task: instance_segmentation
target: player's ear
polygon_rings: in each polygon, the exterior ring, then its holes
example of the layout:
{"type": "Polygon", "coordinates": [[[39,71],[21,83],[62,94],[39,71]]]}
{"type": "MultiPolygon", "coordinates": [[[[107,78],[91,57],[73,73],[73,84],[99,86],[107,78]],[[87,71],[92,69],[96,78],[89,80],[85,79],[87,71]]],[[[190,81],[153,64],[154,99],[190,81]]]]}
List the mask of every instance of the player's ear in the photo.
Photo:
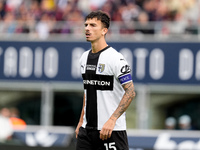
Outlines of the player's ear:
{"type": "Polygon", "coordinates": [[[108,29],[107,28],[103,28],[102,33],[102,35],[105,35],[108,31],[108,29]]]}

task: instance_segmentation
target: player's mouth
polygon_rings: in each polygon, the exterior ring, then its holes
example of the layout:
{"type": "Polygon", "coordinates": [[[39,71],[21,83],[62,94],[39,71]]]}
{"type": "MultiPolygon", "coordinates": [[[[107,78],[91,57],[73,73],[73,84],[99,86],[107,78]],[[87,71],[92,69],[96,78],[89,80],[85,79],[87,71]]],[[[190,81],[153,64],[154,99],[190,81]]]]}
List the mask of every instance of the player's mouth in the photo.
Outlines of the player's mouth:
{"type": "Polygon", "coordinates": [[[90,37],[91,35],[91,34],[87,32],[86,34],[85,32],[86,37],[90,37]]]}

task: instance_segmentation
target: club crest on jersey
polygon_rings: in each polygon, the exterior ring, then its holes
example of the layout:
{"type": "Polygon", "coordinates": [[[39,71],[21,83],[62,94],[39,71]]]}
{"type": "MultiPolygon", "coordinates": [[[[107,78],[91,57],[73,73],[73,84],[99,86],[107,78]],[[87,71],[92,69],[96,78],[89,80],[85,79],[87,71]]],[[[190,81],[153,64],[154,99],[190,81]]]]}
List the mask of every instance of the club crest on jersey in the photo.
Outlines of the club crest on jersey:
{"type": "Polygon", "coordinates": [[[103,72],[105,68],[105,64],[99,64],[98,69],[98,70],[101,74],[103,72]]]}

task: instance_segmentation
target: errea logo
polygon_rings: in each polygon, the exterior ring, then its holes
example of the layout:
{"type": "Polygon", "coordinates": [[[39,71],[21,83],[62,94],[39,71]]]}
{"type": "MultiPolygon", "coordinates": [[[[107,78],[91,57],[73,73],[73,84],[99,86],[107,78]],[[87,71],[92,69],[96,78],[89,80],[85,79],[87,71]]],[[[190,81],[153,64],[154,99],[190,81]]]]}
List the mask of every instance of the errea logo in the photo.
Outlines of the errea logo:
{"type": "Polygon", "coordinates": [[[121,68],[121,73],[125,74],[130,72],[131,70],[129,65],[126,65],[121,68]]]}

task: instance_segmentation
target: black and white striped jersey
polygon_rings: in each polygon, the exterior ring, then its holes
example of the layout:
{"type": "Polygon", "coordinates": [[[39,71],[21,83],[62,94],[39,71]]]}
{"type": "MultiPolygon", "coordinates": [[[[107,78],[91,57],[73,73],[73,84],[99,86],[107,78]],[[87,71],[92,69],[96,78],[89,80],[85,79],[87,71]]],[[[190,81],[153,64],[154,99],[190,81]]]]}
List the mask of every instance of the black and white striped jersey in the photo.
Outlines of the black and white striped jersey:
{"type": "MultiPolygon", "coordinates": [[[[97,53],[92,53],[91,50],[84,52],[80,59],[81,71],[83,79],[84,90],[85,98],[85,105],[84,112],[85,112],[83,120],[83,127],[100,130],[116,109],[120,102],[124,93],[124,88],[123,90],[122,84],[132,81],[131,73],[130,72],[130,68],[127,62],[121,53],[117,52],[114,48],[108,46],[97,53]]],[[[123,113],[117,121],[114,130],[126,130],[126,126],[125,113],[123,113]]]]}

